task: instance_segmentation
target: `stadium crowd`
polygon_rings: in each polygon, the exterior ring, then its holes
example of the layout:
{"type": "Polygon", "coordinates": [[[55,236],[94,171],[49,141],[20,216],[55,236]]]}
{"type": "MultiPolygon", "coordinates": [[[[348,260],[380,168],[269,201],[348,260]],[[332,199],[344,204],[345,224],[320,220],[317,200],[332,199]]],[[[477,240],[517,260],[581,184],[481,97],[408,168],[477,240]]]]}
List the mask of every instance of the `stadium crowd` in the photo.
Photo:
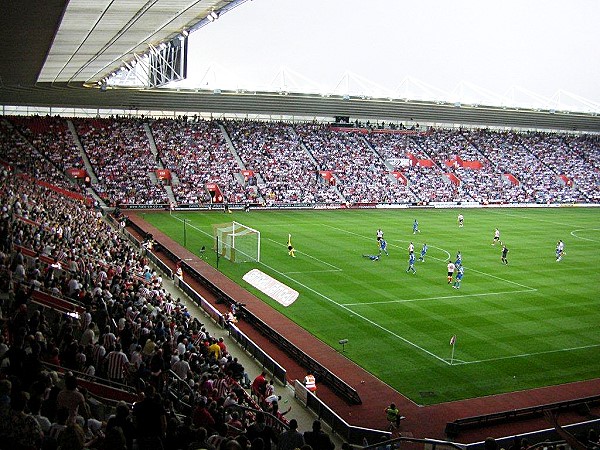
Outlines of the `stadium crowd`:
{"type": "Polygon", "coordinates": [[[392,176],[382,160],[363,138],[361,134],[331,131],[327,125],[319,124],[302,124],[296,126],[296,130],[305,146],[318,163],[320,169],[331,171],[339,182],[338,187],[346,202],[353,203],[404,203],[413,201],[414,197],[410,190],[392,176]]]}
{"type": "MultiPolygon", "coordinates": [[[[220,339],[210,333],[165,286],[165,281],[150,265],[143,251],[138,250],[90,203],[71,199],[36,182],[44,181],[64,189],[79,189],[64,176],[64,167],[82,163],[61,121],[35,125],[24,119],[17,122],[19,133],[5,120],[0,121],[0,142],[4,166],[0,175],[0,324],[0,433],[11,448],[57,448],[140,449],[161,447],[176,449],[198,448],[232,450],[274,448],[288,450],[323,434],[318,425],[307,434],[294,434],[294,447],[282,446],[291,438],[280,424],[288,422],[267,382],[253,388],[244,369],[220,339]],[[102,380],[116,386],[131,385],[140,396],[135,405],[121,403],[108,414],[102,414],[97,401],[77,384],[83,379],[102,380]],[[80,314],[61,314],[43,309],[32,299],[37,290],[82,306],[80,314]]],[[[297,171],[314,176],[316,169],[333,171],[345,200],[355,202],[469,198],[488,202],[506,172],[521,182],[506,189],[501,201],[598,201],[600,148],[598,138],[551,134],[455,130],[430,130],[429,135],[363,134],[331,131],[325,125],[295,125],[234,122],[225,124],[243,164],[266,176],[264,189],[276,192],[273,202],[293,200],[300,182],[297,171]],[[408,154],[434,161],[433,167],[396,167],[407,175],[410,190],[390,178],[385,162],[403,158],[408,154]],[[456,157],[483,162],[480,170],[445,166],[445,162],[456,157]],[[448,189],[442,166],[458,175],[462,189],[448,189]],[[302,151],[308,151],[318,166],[302,161],[302,151]],[[288,184],[279,182],[290,174],[288,184]],[[559,177],[564,174],[572,184],[559,177]]],[[[231,199],[249,199],[248,188],[233,175],[240,170],[217,122],[155,121],[151,128],[160,150],[158,158],[151,154],[141,120],[77,120],[77,128],[96,173],[102,173],[103,192],[116,201],[164,202],[164,191],[149,181],[148,172],[155,169],[158,159],[192,180],[196,153],[186,148],[213,143],[203,149],[208,167],[220,167],[220,154],[231,163],[223,176],[231,178],[225,192],[236,193],[231,199]],[[114,164],[133,175],[131,179],[119,178],[113,169],[101,172],[104,163],[114,164]]],[[[319,186],[315,180],[315,198],[334,198],[332,186],[319,186]]],[[[193,183],[179,193],[188,202],[193,194],[193,183]]],[[[295,421],[289,421],[290,431],[295,431],[295,421]]],[[[316,443],[310,449],[320,450],[316,443]]]]}
{"type": "MultiPolygon", "coordinates": [[[[41,181],[46,182],[65,189],[79,192],[81,188],[65,177],[63,166],[54,164],[50,161],[10,123],[2,119],[0,122],[0,146],[2,149],[2,155],[0,159],[4,163],[12,166],[24,173],[28,174],[41,181]]],[[[53,145],[53,149],[60,153],[63,147],[61,139],[53,145]]],[[[52,142],[50,139],[44,140],[47,143],[52,142]]]]}
{"type": "Polygon", "coordinates": [[[426,148],[419,145],[419,134],[412,135],[404,134],[389,134],[371,134],[366,138],[373,147],[385,160],[394,162],[394,169],[402,172],[407,179],[409,188],[420,201],[428,202],[443,201],[455,201],[461,199],[458,195],[458,188],[449,181],[441,167],[435,163],[429,166],[412,163],[408,155],[412,155],[416,160],[431,160],[431,156],[427,152],[426,148]],[[406,160],[406,165],[399,165],[401,160],[406,160]]]}
{"type": "Polygon", "coordinates": [[[152,133],[161,159],[166,167],[176,174],[180,182],[172,186],[176,202],[182,204],[211,203],[211,198],[204,186],[208,183],[214,183],[218,184],[226,200],[231,203],[254,202],[257,198],[255,189],[239,183],[236,176],[241,170],[229,149],[217,121],[188,121],[181,119],[159,119],[151,122],[152,133]]]}
{"type": "Polygon", "coordinates": [[[44,116],[44,117],[36,116],[32,118],[17,117],[11,117],[11,123],[25,138],[35,149],[51,161],[54,166],[63,172],[71,168],[81,169],[84,168],[84,163],[76,144],[71,135],[66,121],[59,117],[44,116]]]}
{"type": "Polygon", "coordinates": [[[315,160],[305,150],[301,144],[298,136],[291,125],[279,122],[266,123],[253,121],[227,121],[225,124],[236,150],[244,163],[245,167],[260,175],[261,181],[258,186],[266,204],[305,202],[303,203],[325,203],[342,201],[334,186],[324,180],[318,175],[319,167],[315,160]]]}
{"type": "MultiPolygon", "coordinates": [[[[214,120],[109,118],[105,119],[72,119],[92,167],[85,168],[99,176],[93,188],[109,204],[168,204],[165,187],[150,176],[162,165],[173,173],[173,189],[176,204],[209,204],[214,201],[206,188],[207,183],[216,183],[223,194],[223,201],[233,204],[262,204],[270,206],[297,202],[347,204],[372,203],[423,203],[439,201],[475,201],[483,204],[524,202],[551,203],[600,202],[600,144],[597,136],[554,133],[431,128],[427,130],[334,130],[328,124],[214,120]],[[156,143],[158,154],[154,156],[150,150],[152,138],[156,143]],[[152,136],[145,134],[145,123],[149,124],[152,136]],[[476,162],[480,167],[474,168],[462,162],[476,162]],[[398,181],[392,171],[403,173],[398,181]],[[253,176],[244,176],[245,171],[251,171],[253,176]]],[[[66,118],[13,117],[0,123],[0,138],[5,151],[5,161],[53,184],[72,190],[82,190],[64,177],[65,170],[83,166],[83,159],[68,130],[66,118]],[[40,170],[49,164],[52,170],[40,170]]]]}
{"type": "MultiPolygon", "coordinates": [[[[294,433],[294,448],[309,442],[331,441],[316,421],[314,429],[303,434],[296,431],[297,423],[284,417],[288,411],[279,411],[278,398],[263,372],[252,384],[242,364],[229,351],[223,339],[212,335],[165,286],[165,281],[150,266],[143,250],[138,250],[94,207],[72,199],[4,169],[0,175],[0,206],[2,210],[0,225],[0,307],[2,330],[0,337],[0,434],[11,449],[155,449],[192,449],[227,450],[276,448],[286,450],[290,432],[294,433]],[[81,384],[82,380],[107,383],[118,389],[132,386],[140,397],[134,404],[119,403],[107,413],[81,384]],[[81,306],[80,313],[61,313],[52,309],[42,309],[35,300],[35,292],[45,292],[53,297],[81,306]]],[[[315,446],[306,449],[333,450],[333,446],[315,446]]]]}
{"type": "Polygon", "coordinates": [[[144,129],[144,123],[142,119],[111,118],[113,119],[78,119],[74,120],[80,140],[100,183],[96,187],[99,195],[113,205],[126,204],[168,204],[168,198],[165,190],[161,183],[154,183],[150,175],[158,168],[155,158],[150,149],[149,141],[144,129]]]}

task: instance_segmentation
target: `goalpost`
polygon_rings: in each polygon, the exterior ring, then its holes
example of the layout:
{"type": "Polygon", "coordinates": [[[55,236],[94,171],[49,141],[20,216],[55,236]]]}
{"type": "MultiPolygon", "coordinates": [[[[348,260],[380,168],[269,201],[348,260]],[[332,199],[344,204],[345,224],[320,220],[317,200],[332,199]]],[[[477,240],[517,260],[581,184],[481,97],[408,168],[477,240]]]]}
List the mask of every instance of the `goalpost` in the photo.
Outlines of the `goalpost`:
{"type": "Polygon", "coordinates": [[[218,255],[234,262],[249,262],[253,261],[260,262],[260,231],[254,229],[234,221],[229,223],[219,224],[213,224],[213,248],[218,255]]]}

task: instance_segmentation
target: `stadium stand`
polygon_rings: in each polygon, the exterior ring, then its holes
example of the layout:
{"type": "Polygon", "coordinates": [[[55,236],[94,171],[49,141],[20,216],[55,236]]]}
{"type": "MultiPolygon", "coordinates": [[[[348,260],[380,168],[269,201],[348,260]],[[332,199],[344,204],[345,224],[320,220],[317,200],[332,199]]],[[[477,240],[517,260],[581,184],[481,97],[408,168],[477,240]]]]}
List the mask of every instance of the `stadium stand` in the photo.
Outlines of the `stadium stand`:
{"type": "Polygon", "coordinates": [[[318,175],[318,168],[311,156],[302,146],[298,136],[291,125],[279,122],[269,123],[251,121],[227,121],[225,124],[236,150],[244,162],[245,168],[261,176],[261,182],[258,187],[268,206],[279,203],[307,203],[340,201],[333,187],[318,175]]]}
{"type": "Polygon", "coordinates": [[[100,196],[110,201],[111,205],[134,204],[160,204],[164,205],[169,203],[164,187],[160,181],[153,182],[151,176],[157,168],[156,161],[151,152],[148,140],[143,127],[143,122],[138,119],[78,119],[74,121],[82,144],[98,178],[99,184],[94,187],[100,196]]]}
{"type": "MultiPolygon", "coordinates": [[[[145,251],[132,244],[120,228],[111,226],[101,211],[77,192],[80,188],[63,176],[66,168],[82,166],[62,119],[14,118],[0,121],[0,144],[4,148],[0,196],[3,208],[0,250],[5,347],[1,373],[12,383],[16,410],[0,410],[0,426],[11,442],[19,443],[23,436],[6,427],[9,420],[21,411],[17,397],[23,391],[42,403],[42,411],[51,423],[59,416],[57,398],[42,396],[42,391],[57,396],[65,379],[76,373],[81,392],[94,394],[85,401],[100,423],[110,417],[115,407],[102,402],[122,400],[130,403],[150,385],[164,397],[163,406],[169,425],[164,432],[178,443],[193,438],[186,417],[197,424],[204,407],[213,419],[207,430],[210,437],[225,433],[239,433],[249,428],[259,412],[269,412],[272,406],[257,404],[241,384],[245,379],[229,370],[234,359],[166,287],[160,274],[152,267],[145,251]],[[234,410],[241,424],[227,426],[234,410]]],[[[319,164],[318,168],[333,172],[346,201],[353,203],[410,202],[419,199],[467,198],[478,201],[595,202],[598,198],[598,164],[600,152],[597,138],[555,134],[430,129],[426,134],[370,134],[330,130],[322,125],[249,122],[229,122],[224,125],[243,164],[258,173],[265,182],[261,194],[275,193],[274,203],[296,201],[301,176],[314,176],[317,168],[297,155],[307,151],[319,164]],[[418,168],[435,174],[440,184],[433,197],[430,187],[411,182],[408,187],[390,178],[388,163],[401,159],[433,161],[418,168]],[[489,197],[508,172],[520,182],[502,198],[489,197]],[[465,189],[445,191],[444,170],[457,174],[465,189]],[[464,161],[479,161],[482,167],[464,167],[464,161]],[[281,177],[291,182],[279,184],[281,177]]],[[[113,203],[163,204],[165,191],[148,176],[158,165],[150,154],[141,119],[77,119],[77,130],[101,183],[96,187],[113,203]],[[118,178],[115,166],[132,175],[130,179],[118,178]],[[110,170],[103,169],[105,163],[115,164],[110,170]]],[[[217,122],[157,121],[150,123],[159,149],[159,157],[189,185],[218,179],[197,177],[190,161],[198,154],[210,154],[211,168],[229,167],[230,184],[218,178],[229,198],[237,202],[249,200],[248,191],[232,174],[241,168],[227,145],[222,127],[217,122]]],[[[357,391],[277,334],[249,311],[244,311],[245,319],[318,376],[349,403],[361,404],[357,391]]],[[[516,420],[539,413],[539,409],[503,414],[462,418],[449,424],[450,434],[494,421],[516,420]]],[[[195,277],[227,305],[237,302],[199,274],[195,277]]],[[[281,432],[288,420],[275,410],[268,423],[281,432]]],[[[208,201],[203,197],[183,188],[179,194],[182,201],[208,201]]],[[[315,180],[316,199],[330,200],[328,187],[322,191],[315,180]]],[[[53,436],[35,431],[34,448],[53,436]]],[[[412,182],[417,175],[405,166],[397,166],[412,182]]],[[[555,409],[574,407],[573,401],[547,405],[555,409]]],[[[89,440],[97,439],[89,425],[84,428],[89,440]]],[[[590,404],[598,399],[583,399],[576,404],[590,404]]],[[[186,266],[188,276],[195,271],[186,266]]]]}
{"type": "Polygon", "coordinates": [[[404,203],[413,201],[413,195],[404,184],[398,182],[389,172],[383,162],[363,138],[360,134],[342,131],[330,131],[326,125],[308,124],[296,125],[297,133],[318,163],[320,170],[326,170],[332,172],[339,181],[338,187],[347,202],[352,204],[361,203],[404,203]]]}
{"type": "MultiPolygon", "coordinates": [[[[164,442],[178,442],[177,446],[166,448],[186,448],[193,433],[185,417],[197,418],[199,405],[205,405],[214,422],[207,429],[208,439],[215,439],[226,429],[226,435],[245,434],[260,413],[266,416],[266,424],[281,434],[288,421],[272,402],[257,404],[240,384],[249,381],[244,369],[229,352],[223,341],[212,336],[196,318],[192,318],[181,301],[165,291],[162,278],[148,264],[143,251],[138,251],[125,240],[119,228],[109,226],[99,211],[87,204],[64,197],[58,192],[4,170],[0,179],[0,199],[4,213],[2,223],[3,237],[1,250],[3,293],[2,312],[6,342],[3,350],[0,374],[7,380],[14,400],[23,391],[43,404],[41,418],[50,423],[60,419],[60,399],[63,383],[78,383],[74,391],[84,394],[84,401],[60,431],[80,427],[89,447],[98,448],[110,430],[107,424],[118,414],[119,402],[139,404],[141,392],[149,393],[148,386],[153,386],[163,397],[162,406],[169,422],[164,432],[164,442]],[[119,372],[126,376],[115,384],[119,372]],[[53,221],[47,221],[51,211],[53,221]]],[[[25,439],[7,424],[14,422],[20,410],[3,409],[0,413],[0,431],[16,449],[25,439]]],[[[59,433],[42,430],[30,423],[34,430],[29,449],[62,444],[59,433]]],[[[135,443],[135,426],[131,424],[134,435],[130,436],[135,443]]]]}
{"type": "Polygon", "coordinates": [[[224,137],[216,121],[188,121],[172,119],[159,119],[151,122],[151,127],[161,159],[167,168],[176,173],[180,181],[173,189],[178,204],[202,204],[211,202],[210,196],[205,187],[207,183],[217,183],[229,203],[253,202],[256,200],[255,192],[239,183],[235,175],[241,173],[241,169],[228,147],[224,137]]]}

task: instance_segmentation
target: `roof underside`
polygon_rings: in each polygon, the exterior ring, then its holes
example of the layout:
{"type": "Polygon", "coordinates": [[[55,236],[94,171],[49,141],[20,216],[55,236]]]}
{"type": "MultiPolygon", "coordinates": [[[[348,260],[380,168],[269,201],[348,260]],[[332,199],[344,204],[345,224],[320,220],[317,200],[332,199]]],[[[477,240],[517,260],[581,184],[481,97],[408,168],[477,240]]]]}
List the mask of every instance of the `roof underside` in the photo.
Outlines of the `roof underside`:
{"type": "Polygon", "coordinates": [[[258,93],[229,93],[215,94],[211,91],[178,91],[163,89],[109,89],[104,92],[97,88],[87,88],[82,85],[99,80],[148,47],[173,37],[185,29],[196,27],[212,11],[227,10],[245,0],[45,0],[42,8],[37,0],[22,0],[18,2],[6,2],[1,18],[0,35],[4,44],[3,56],[0,60],[0,105],[12,105],[164,111],[279,115],[303,117],[322,117],[347,116],[360,119],[426,122],[570,130],[600,132],[600,116],[581,113],[567,113],[491,107],[465,107],[431,102],[330,97],[317,95],[258,93]]]}

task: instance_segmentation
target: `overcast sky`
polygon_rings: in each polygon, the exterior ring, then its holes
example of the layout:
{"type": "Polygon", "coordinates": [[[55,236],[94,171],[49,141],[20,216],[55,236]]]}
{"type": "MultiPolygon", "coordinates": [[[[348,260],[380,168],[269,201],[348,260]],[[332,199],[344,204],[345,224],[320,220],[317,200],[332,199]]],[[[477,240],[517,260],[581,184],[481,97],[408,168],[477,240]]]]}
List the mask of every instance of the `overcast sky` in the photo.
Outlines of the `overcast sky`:
{"type": "MultiPolygon", "coordinates": [[[[549,98],[563,89],[600,105],[600,0],[507,0],[494,2],[482,0],[418,0],[253,0],[243,4],[191,35],[187,86],[200,84],[206,88],[286,89],[341,94],[372,93],[376,95],[401,97],[405,94],[418,97],[451,95],[448,99],[467,102],[492,103],[482,92],[476,95],[469,83],[516,102],[534,101],[520,90],[512,90],[515,85],[549,98]],[[282,67],[286,70],[285,83],[281,75],[282,67]],[[462,91],[457,87],[464,82],[462,91]]],[[[566,105],[574,103],[564,96],[560,100],[566,105]]]]}

